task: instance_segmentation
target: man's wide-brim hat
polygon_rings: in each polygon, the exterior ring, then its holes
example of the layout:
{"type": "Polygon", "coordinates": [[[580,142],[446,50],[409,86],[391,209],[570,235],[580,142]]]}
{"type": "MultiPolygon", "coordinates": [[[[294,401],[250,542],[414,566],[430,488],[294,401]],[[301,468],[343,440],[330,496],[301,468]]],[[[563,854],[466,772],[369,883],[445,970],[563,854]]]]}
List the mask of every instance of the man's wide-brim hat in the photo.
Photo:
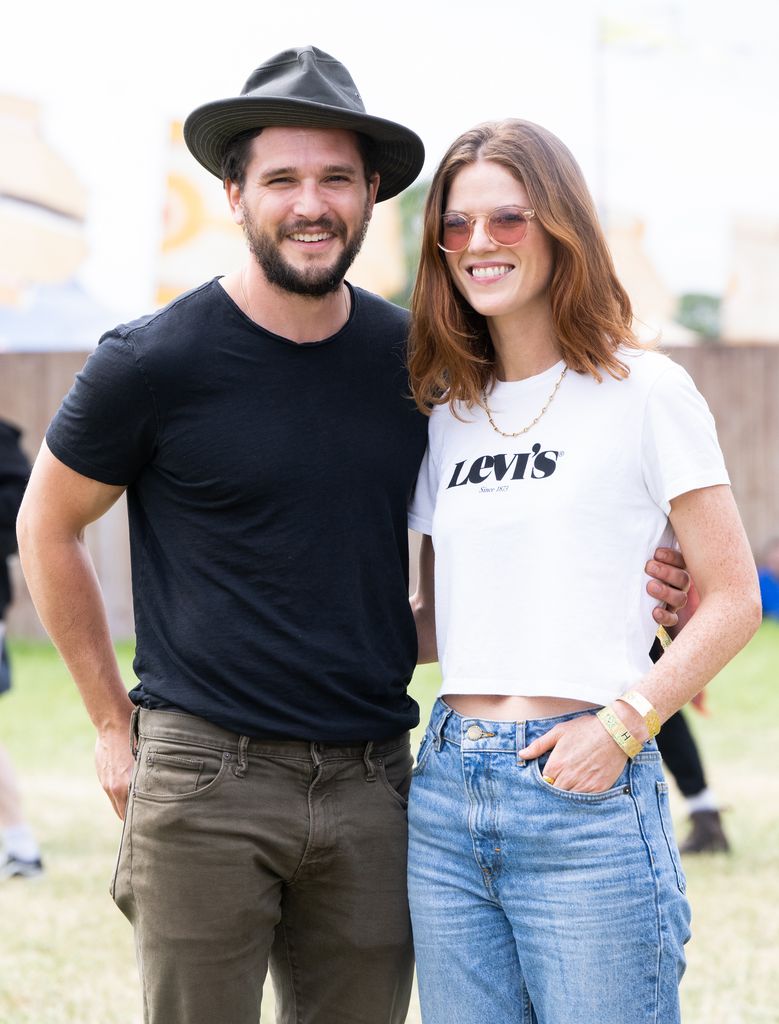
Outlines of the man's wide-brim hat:
{"type": "Polygon", "coordinates": [[[252,73],[239,96],[212,102],[199,107],[190,114],[184,125],[184,136],[187,146],[198,161],[212,173],[221,178],[223,153],[230,140],[245,131],[274,126],[294,126],[346,129],[361,133],[372,141],[372,161],[381,178],[376,201],[386,200],[399,193],[416,179],[424,163],[424,147],[420,138],[411,130],[397,123],[367,114],[363,102],[350,74],[342,63],[314,46],[285,50],[265,62],[252,73]]]}

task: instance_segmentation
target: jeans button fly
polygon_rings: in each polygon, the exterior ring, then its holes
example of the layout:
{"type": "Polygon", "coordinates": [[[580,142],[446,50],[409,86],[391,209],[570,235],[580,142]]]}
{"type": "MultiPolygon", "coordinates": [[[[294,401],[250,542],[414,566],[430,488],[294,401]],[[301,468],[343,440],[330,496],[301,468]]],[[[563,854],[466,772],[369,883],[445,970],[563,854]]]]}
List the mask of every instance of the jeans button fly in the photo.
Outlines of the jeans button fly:
{"type": "Polygon", "coordinates": [[[483,735],[483,731],[480,726],[475,725],[471,725],[468,729],[466,734],[468,739],[474,741],[480,739],[483,735]]]}

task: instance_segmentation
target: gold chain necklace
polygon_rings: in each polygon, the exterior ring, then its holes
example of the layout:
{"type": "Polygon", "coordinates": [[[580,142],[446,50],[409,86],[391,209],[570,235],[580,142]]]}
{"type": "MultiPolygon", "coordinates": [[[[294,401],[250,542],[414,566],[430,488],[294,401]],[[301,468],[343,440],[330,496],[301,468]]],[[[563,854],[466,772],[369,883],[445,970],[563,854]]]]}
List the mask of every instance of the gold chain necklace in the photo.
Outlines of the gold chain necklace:
{"type": "Polygon", "coordinates": [[[515,438],[524,434],[530,430],[543,416],[550,406],[567,372],[568,367],[564,366],[559,378],[556,382],[552,391],[542,409],[532,422],[517,432],[509,433],[505,432],[498,427],[495,422],[490,408],[487,401],[487,393],[486,388],[482,390],[482,404],[490,424],[497,433],[504,437],[511,438],[515,438]]]}
{"type": "MultiPolygon", "coordinates": [[[[241,271],[239,279],[241,294],[248,313],[249,317],[253,322],[258,323],[252,311],[244,285],[244,278],[245,266],[241,271]]],[[[345,315],[345,323],[349,318],[349,309],[348,288],[344,282],[342,285],[342,293],[344,301],[345,315]]]]}

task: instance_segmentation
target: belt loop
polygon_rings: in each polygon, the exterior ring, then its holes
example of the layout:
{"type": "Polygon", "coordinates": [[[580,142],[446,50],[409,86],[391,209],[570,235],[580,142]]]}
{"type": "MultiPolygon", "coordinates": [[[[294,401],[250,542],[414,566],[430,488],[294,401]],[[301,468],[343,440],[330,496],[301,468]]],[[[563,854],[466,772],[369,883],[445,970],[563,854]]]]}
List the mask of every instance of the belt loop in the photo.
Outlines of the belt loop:
{"type": "Polygon", "coordinates": [[[317,770],[320,767],[322,759],[320,755],[319,748],[319,744],[313,741],[310,745],[310,752],[313,764],[317,770]]]}
{"type": "Polygon", "coordinates": [[[526,729],[527,725],[526,721],[520,721],[516,723],[516,738],[517,766],[525,767],[527,761],[519,756],[519,751],[523,749],[527,745],[525,740],[526,734],[526,729]]]}
{"type": "Polygon", "coordinates": [[[448,708],[440,718],[435,727],[434,732],[436,738],[435,743],[435,747],[436,751],[440,751],[443,745],[444,740],[443,735],[443,730],[445,725],[449,718],[453,713],[453,708],[448,708]]]}
{"type": "Polygon", "coordinates": [[[246,774],[248,761],[247,760],[247,750],[249,742],[249,737],[243,735],[239,737],[238,752],[238,765],[233,769],[235,777],[243,778],[246,774]]]}
{"type": "Polygon", "coordinates": [[[139,722],[140,706],[136,705],[133,710],[131,715],[129,729],[129,735],[130,749],[134,760],[137,756],[139,745],[139,722]]]}
{"type": "Polygon", "coordinates": [[[371,782],[375,782],[376,778],[376,769],[371,759],[371,755],[373,747],[373,741],[366,742],[363,758],[366,768],[366,781],[371,782]]]}

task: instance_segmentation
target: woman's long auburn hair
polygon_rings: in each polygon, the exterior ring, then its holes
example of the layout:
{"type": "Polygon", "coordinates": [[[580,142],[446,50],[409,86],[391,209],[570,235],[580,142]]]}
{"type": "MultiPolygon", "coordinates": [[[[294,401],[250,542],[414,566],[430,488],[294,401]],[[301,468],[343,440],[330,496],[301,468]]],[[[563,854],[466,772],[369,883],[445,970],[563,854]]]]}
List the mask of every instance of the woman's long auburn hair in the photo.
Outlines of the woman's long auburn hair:
{"type": "Polygon", "coordinates": [[[537,221],[552,239],[554,263],[549,293],[553,321],[566,366],[602,381],[602,371],[623,380],[630,372],[617,356],[617,347],[644,348],[632,330],[633,314],[629,297],[617,279],[611,256],[580,167],[566,146],[548,130],[525,120],[509,119],[477,125],[453,141],[435,173],[426,201],[419,268],[411,300],[412,324],[409,342],[409,371],[414,398],[421,411],[429,413],[433,405],[460,401],[469,408],[478,403],[495,376],[495,354],[485,317],[474,311],[455,286],[439,246],[441,221],[452,182],[461,169],[480,160],[490,160],[506,168],[525,187],[537,221]]]}

